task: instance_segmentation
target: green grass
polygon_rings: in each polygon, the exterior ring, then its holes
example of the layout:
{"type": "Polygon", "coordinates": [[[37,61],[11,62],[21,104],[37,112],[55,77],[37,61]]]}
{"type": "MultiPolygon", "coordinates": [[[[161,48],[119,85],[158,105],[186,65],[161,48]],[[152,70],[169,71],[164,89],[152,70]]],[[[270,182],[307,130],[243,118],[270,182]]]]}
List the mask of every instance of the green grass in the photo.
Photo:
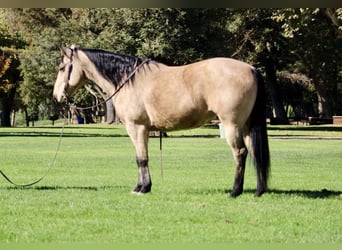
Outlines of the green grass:
{"type": "MultiPolygon", "coordinates": [[[[251,162],[247,160],[245,191],[241,196],[235,199],[227,197],[233,183],[234,171],[232,156],[224,140],[218,138],[218,129],[205,128],[169,133],[169,137],[163,140],[163,178],[160,173],[159,160],[159,138],[150,138],[150,163],[153,186],[150,194],[139,196],[129,194],[135,184],[137,175],[134,149],[122,126],[84,125],[66,127],[57,161],[49,174],[41,183],[29,188],[16,188],[0,179],[0,243],[75,242],[112,242],[121,243],[182,242],[211,243],[234,242],[327,243],[342,243],[342,202],[342,166],[341,131],[339,127],[315,129],[286,127],[281,126],[269,128],[272,163],[272,174],[269,191],[260,198],[253,198],[256,184],[255,175],[251,162]],[[329,140],[317,139],[328,135],[329,140]],[[282,139],[285,134],[291,139],[282,139]]],[[[61,129],[57,127],[15,128],[0,128],[1,169],[15,181],[21,183],[29,182],[40,177],[46,169],[54,154],[61,129]]]]}

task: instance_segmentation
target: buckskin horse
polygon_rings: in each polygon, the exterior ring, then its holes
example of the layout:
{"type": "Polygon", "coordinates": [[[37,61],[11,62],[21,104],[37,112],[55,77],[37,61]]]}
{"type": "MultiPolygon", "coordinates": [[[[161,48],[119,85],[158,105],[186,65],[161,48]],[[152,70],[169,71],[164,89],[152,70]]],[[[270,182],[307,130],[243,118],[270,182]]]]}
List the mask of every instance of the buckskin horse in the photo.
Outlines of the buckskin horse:
{"type": "Polygon", "coordinates": [[[135,146],[138,171],[138,180],[133,192],[138,194],[150,192],[152,184],[148,164],[148,142],[150,130],[157,130],[162,132],[187,129],[198,127],[217,116],[220,120],[224,127],[226,140],[232,151],[236,166],[236,170],[233,188],[230,194],[234,198],[243,192],[244,176],[247,155],[249,150],[256,169],[257,185],[255,196],[261,196],[266,190],[270,167],[270,158],[266,124],[266,100],[264,82],[259,72],[252,66],[246,63],[229,58],[216,58],[208,59],[182,66],[168,66],[157,61],[95,49],[88,49],[73,46],[61,48],[62,56],[56,81],[54,85],[53,96],[59,102],[66,100],[78,89],[84,84],[86,78],[97,84],[113,103],[117,115],[124,124],[128,134],[135,146]]]}

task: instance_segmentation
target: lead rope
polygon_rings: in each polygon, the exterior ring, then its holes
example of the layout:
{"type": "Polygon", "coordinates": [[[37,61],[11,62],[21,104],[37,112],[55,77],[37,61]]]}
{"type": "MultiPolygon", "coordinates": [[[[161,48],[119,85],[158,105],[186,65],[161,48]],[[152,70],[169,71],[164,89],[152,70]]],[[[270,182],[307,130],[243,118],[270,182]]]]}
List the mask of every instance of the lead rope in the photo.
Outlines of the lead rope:
{"type": "Polygon", "coordinates": [[[57,156],[58,153],[60,148],[66,122],[67,121],[64,121],[57,145],[55,153],[51,161],[50,162],[46,171],[40,178],[32,182],[25,184],[19,184],[13,181],[0,169],[0,174],[11,184],[17,187],[22,187],[22,188],[31,186],[36,184],[43,180],[49,173],[53,165],[55,164],[57,156]]]}
{"type": "Polygon", "coordinates": [[[163,161],[162,148],[162,141],[163,133],[161,130],[159,134],[160,148],[160,172],[162,180],[163,182],[163,163],[162,165],[163,161]]]}

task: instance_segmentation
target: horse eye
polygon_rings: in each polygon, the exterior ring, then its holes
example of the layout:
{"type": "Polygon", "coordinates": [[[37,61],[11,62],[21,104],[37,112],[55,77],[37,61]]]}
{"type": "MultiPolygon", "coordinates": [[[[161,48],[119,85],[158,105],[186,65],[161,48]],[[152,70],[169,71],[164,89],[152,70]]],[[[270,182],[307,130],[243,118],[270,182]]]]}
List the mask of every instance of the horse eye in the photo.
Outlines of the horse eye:
{"type": "Polygon", "coordinates": [[[64,71],[65,69],[65,65],[59,67],[59,71],[65,72],[64,71]]]}

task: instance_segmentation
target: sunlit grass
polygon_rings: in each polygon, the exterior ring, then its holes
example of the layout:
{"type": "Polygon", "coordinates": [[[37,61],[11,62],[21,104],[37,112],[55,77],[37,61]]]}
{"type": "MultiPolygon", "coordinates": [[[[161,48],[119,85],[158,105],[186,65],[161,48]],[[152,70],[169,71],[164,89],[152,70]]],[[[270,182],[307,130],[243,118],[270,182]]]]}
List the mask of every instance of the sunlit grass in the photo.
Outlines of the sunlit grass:
{"type": "MultiPolygon", "coordinates": [[[[160,173],[159,138],[150,138],[150,163],[153,186],[152,193],[141,196],[131,195],[130,191],[135,185],[137,174],[134,149],[122,126],[66,126],[57,160],[48,176],[40,183],[30,188],[15,188],[0,179],[0,242],[114,242],[118,243],[165,242],[297,242],[342,242],[341,210],[342,198],[341,167],[342,157],[341,140],[303,139],[281,139],[276,136],[286,133],[302,135],[303,131],[269,129],[272,164],[270,191],[258,199],[253,196],[256,184],[255,174],[251,162],[247,160],[245,192],[237,199],[227,198],[233,184],[234,168],[230,151],[224,140],[218,138],[218,129],[204,128],[193,130],[169,133],[169,137],[163,139],[163,177],[160,173]]],[[[29,182],[43,174],[55,151],[61,128],[42,127],[38,128],[22,128],[0,129],[1,169],[17,182],[29,182]]],[[[336,139],[342,135],[341,131],[330,131],[336,139]]],[[[326,131],[305,131],[318,136],[326,131]]]]}

